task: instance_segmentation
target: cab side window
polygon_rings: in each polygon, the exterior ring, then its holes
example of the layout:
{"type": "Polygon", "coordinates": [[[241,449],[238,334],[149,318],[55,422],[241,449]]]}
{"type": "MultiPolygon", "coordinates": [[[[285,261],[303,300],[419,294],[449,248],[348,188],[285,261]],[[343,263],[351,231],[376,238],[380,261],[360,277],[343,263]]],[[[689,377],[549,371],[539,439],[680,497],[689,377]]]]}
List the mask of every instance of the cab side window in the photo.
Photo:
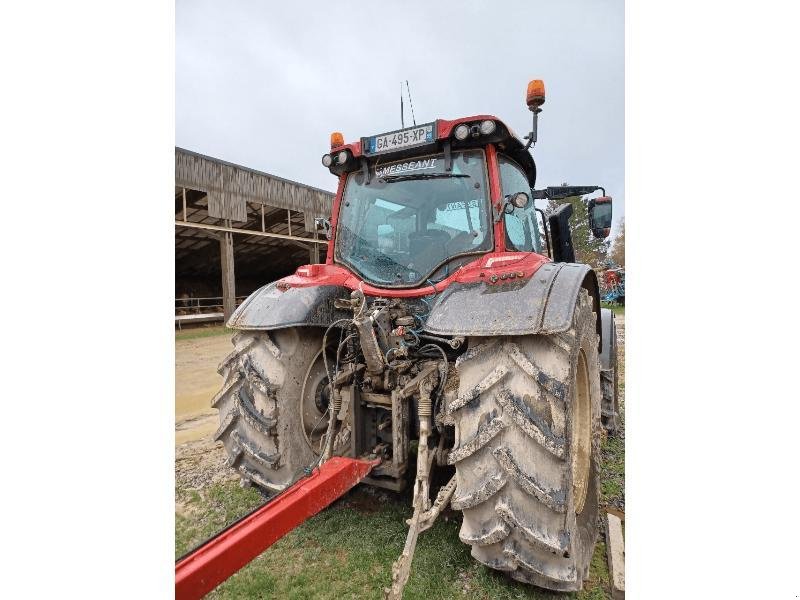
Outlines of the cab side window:
{"type": "MultiPolygon", "coordinates": [[[[531,198],[527,206],[523,209],[516,208],[512,214],[504,214],[504,220],[506,235],[506,246],[509,250],[527,252],[541,252],[541,244],[537,224],[534,200],[531,198]]],[[[524,192],[530,197],[533,195],[525,173],[516,163],[502,155],[498,157],[502,192],[503,196],[508,196],[515,193],[524,192]]]]}

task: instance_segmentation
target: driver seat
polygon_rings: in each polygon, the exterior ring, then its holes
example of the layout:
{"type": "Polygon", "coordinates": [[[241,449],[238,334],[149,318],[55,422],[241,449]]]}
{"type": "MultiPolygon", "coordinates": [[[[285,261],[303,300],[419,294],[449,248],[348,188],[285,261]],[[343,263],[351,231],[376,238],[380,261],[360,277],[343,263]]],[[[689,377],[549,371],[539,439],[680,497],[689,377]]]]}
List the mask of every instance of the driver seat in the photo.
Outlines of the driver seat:
{"type": "Polygon", "coordinates": [[[417,271],[429,271],[444,259],[447,253],[446,245],[450,240],[450,235],[444,231],[435,229],[409,233],[409,247],[413,262],[417,271]]]}

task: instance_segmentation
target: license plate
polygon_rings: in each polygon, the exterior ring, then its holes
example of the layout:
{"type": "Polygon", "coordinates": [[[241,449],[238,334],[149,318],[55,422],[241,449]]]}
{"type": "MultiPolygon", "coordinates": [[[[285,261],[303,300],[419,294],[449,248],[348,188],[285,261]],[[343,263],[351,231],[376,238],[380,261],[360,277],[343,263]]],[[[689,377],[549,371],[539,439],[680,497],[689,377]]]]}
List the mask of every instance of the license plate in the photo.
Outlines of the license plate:
{"type": "Polygon", "coordinates": [[[435,140],[435,123],[430,123],[422,125],[365,138],[364,153],[369,155],[385,153],[399,150],[433,143],[435,140]]]}

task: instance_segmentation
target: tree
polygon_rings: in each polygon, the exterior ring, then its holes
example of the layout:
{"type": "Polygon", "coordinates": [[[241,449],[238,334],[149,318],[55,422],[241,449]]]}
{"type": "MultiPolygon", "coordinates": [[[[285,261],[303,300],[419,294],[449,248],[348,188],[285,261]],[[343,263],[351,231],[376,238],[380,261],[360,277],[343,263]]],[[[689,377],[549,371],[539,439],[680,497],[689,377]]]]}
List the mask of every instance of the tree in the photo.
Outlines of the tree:
{"type": "Polygon", "coordinates": [[[621,267],[625,267],[625,228],[624,217],[621,222],[619,232],[612,242],[609,255],[611,259],[621,267]]]}
{"type": "Polygon", "coordinates": [[[602,262],[607,258],[609,244],[602,238],[594,238],[589,227],[588,208],[588,201],[579,196],[556,200],[549,199],[545,213],[551,214],[560,204],[568,203],[573,205],[573,213],[570,219],[570,223],[573,244],[577,262],[587,264],[595,269],[603,268],[602,262]]]}

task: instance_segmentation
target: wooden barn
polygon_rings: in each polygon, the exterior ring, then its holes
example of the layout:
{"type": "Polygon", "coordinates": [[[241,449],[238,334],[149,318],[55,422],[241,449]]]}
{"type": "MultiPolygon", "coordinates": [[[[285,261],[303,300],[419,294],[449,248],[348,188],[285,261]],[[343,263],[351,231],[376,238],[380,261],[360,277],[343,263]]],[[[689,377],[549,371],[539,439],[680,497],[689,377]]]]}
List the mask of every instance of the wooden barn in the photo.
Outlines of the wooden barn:
{"type": "Polygon", "coordinates": [[[176,324],[227,319],[243,298],[262,285],[291,273],[300,265],[324,261],[328,241],[315,231],[314,217],[329,217],[334,195],[330,192],[176,147],[175,152],[175,227],[176,324]]]}

